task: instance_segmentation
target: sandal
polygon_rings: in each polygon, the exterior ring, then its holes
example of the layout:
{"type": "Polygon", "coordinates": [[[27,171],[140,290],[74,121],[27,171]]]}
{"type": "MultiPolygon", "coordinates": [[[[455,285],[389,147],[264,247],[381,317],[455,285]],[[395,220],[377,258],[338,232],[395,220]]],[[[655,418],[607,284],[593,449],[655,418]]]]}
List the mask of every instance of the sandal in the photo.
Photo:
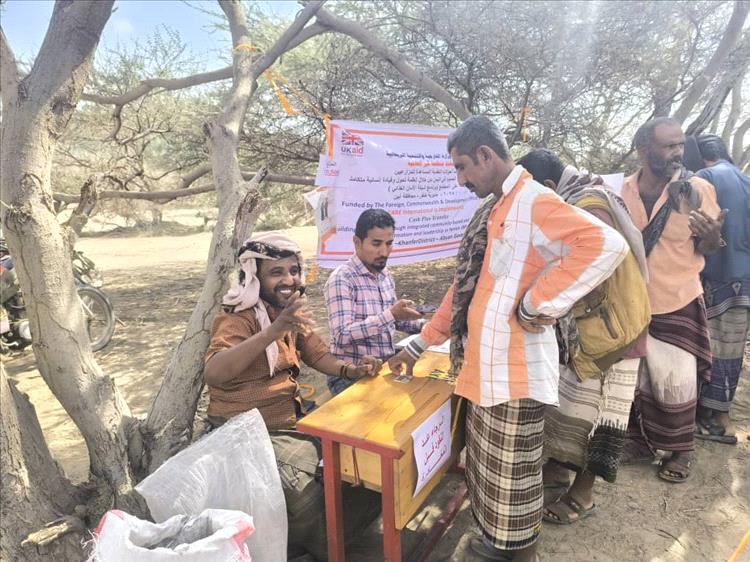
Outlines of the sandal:
{"type": "Polygon", "coordinates": [[[580,521],[593,514],[597,507],[595,503],[590,508],[585,508],[567,492],[561,496],[557,501],[544,508],[543,520],[549,523],[560,525],[569,525],[580,521]],[[564,506],[568,509],[563,511],[558,507],[556,512],[554,506],[564,506]],[[573,518],[573,514],[578,515],[573,518]]]}
{"type": "Polygon", "coordinates": [[[660,464],[660,468],[657,475],[664,480],[674,483],[680,483],[684,482],[689,478],[692,461],[686,463],[671,459],[663,460],[660,464]]]}
{"type": "Polygon", "coordinates": [[[700,418],[696,420],[695,434],[696,438],[727,444],[736,445],[738,441],[736,435],[732,434],[727,434],[727,428],[715,422],[711,419],[700,418]]]}

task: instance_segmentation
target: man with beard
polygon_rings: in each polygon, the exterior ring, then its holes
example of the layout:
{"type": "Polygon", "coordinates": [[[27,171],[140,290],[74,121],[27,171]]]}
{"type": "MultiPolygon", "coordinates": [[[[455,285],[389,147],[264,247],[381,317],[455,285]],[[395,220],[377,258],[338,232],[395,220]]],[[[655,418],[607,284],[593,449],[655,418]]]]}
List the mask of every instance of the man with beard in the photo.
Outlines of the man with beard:
{"type": "MultiPolygon", "coordinates": [[[[395,221],[389,213],[382,209],[368,209],[361,214],[357,221],[353,238],[355,253],[347,262],[336,268],[327,281],[324,290],[329,319],[330,335],[330,351],[337,358],[354,363],[367,355],[384,360],[394,355],[394,335],[396,330],[408,333],[417,333],[424,323],[411,300],[397,299],[394,278],[386,267],[388,258],[392,250],[395,232],[395,221]]],[[[333,395],[340,393],[356,381],[330,377],[327,384],[333,395]]]]}
{"type": "Polygon", "coordinates": [[[685,137],[678,122],[669,118],[657,118],[642,124],[633,140],[642,168],[625,180],[622,194],[635,225],[642,231],[649,273],[648,290],[652,313],[647,340],[647,352],[639,373],[629,427],[624,461],[652,461],[657,449],[673,453],[662,461],[657,476],[671,482],[683,482],[689,477],[694,440],[694,433],[699,377],[710,382],[711,356],[705,304],[699,275],[705,263],[704,255],[719,248],[722,219],[713,186],[704,180],[691,175],[682,165],[685,137]]]}
{"type": "Polygon", "coordinates": [[[500,560],[536,561],[536,544],[540,533],[543,505],[542,462],[545,405],[558,403],[558,350],[554,327],[555,319],[565,314],[573,304],[608,277],[628,253],[627,243],[616,231],[584,211],[566,204],[554,193],[534,180],[522,166],[515,166],[501,131],[487,117],[475,116],[468,119],[448,137],[448,149],[457,172],[457,181],[484,200],[467,227],[459,250],[454,281],[436,313],[412,342],[389,362],[393,371],[410,370],[426,346],[451,340],[451,370],[458,375],[455,392],[467,400],[466,437],[466,476],[472,511],[484,535],[471,541],[471,548],[483,557],[500,560]]]}
{"type": "MultiPolygon", "coordinates": [[[[314,333],[311,313],[305,310],[308,298],[303,295],[303,263],[300,250],[296,243],[279,233],[270,232],[255,235],[240,248],[239,259],[241,268],[239,283],[233,285],[223,299],[223,309],[214,320],[204,368],[204,378],[209,390],[208,420],[214,426],[220,426],[233,416],[257,407],[268,429],[276,458],[286,502],[289,526],[288,541],[290,559],[308,553],[319,559],[326,559],[325,506],[320,464],[321,448],[317,439],[295,431],[296,420],[304,415],[297,379],[299,372],[299,357],[308,365],[324,373],[348,379],[375,375],[382,363],[373,357],[363,357],[359,366],[337,359],[328,352],[325,343],[314,333]]],[[[344,488],[344,502],[350,506],[351,524],[346,527],[347,539],[353,538],[378,515],[380,500],[378,494],[359,488],[344,488]]]]}

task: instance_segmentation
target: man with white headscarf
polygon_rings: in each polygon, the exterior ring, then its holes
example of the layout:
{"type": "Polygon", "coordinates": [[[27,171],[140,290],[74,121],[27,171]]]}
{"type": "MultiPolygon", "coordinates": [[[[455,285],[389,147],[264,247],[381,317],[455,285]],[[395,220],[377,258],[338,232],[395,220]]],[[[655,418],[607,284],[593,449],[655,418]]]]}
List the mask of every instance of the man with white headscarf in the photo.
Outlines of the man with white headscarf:
{"type": "MultiPolygon", "coordinates": [[[[299,357],[306,364],[328,375],[350,379],[375,375],[382,363],[373,357],[364,357],[358,366],[336,358],[328,352],[328,347],[313,330],[312,314],[306,311],[307,297],[303,296],[303,262],[299,245],[277,232],[256,234],[239,249],[239,260],[241,269],[239,282],[233,285],[223,299],[223,308],[213,322],[210,342],[205,361],[204,377],[209,389],[208,417],[213,426],[219,426],[233,416],[257,407],[265,422],[273,444],[286,501],[289,521],[289,557],[295,557],[308,553],[317,558],[326,558],[324,493],[319,464],[321,456],[320,443],[314,438],[295,431],[296,422],[304,413],[297,380],[299,373],[299,357]]],[[[352,511],[353,519],[347,530],[353,537],[377,515],[380,500],[378,495],[363,488],[346,488],[343,501],[358,504],[352,511]]]]}

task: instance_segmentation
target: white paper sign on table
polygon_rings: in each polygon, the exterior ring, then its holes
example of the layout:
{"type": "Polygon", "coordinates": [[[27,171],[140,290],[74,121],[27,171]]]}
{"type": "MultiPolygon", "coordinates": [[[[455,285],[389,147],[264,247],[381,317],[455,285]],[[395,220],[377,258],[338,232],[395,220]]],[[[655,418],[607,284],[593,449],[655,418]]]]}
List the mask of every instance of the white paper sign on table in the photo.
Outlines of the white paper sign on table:
{"type": "Polygon", "coordinates": [[[418,476],[413,496],[417,495],[422,488],[432,477],[450,458],[451,448],[451,403],[450,398],[412,433],[414,454],[416,463],[418,476]]]}

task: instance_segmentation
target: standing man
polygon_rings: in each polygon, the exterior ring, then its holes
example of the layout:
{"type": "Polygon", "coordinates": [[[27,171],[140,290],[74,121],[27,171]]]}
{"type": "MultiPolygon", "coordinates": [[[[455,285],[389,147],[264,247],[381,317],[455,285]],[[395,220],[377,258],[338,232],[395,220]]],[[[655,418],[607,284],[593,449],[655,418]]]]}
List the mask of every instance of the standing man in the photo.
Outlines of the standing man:
{"type": "Polygon", "coordinates": [[[702,278],[706,301],[713,359],[711,384],[703,384],[700,392],[697,437],[736,445],[737,438],[730,422],[729,414],[742,368],[744,349],[750,327],[750,177],[741,173],[733,163],[722,139],[714,135],[703,135],[696,140],[704,166],[697,174],[715,187],[718,203],[721,208],[730,210],[723,225],[722,238],[727,242],[717,253],[707,256],[702,278]]]}
{"type": "MultiPolygon", "coordinates": [[[[330,326],[330,352],[338,358],[353,363],[359,362],[363,356],[372,356],[384,361],[395,353],[393,338],[396,329],[407,333],[417,333],[424,323],[419,312],[414,309],[412,300],[397,299],[394,278],[386,266],[394,242],[395,222],[392,216],[384,209],[368,209],[361,214],[357,221],[353,238],[355,253],[347,262],[336,268],[327,281],[324,291],[330,326]]],[[[333,395],[337,395],[356,381],[329,377],[328,386],[333,395]]]]}
{"type": "Polygon", "coordinates": [[[664,459],[658,472],[658,477],[671,482],[683,482],[689,477],[694,440],[695,421],[698,392],[698,377],[710,382],[711,355],[706,312],[699,275],[704,265],[704,255],[719,249],[721,220],[713,186],[704,180],[689,174],[682,165],[685,137],[678,122],[670,118],[656,118],[645,123],[637,130],[634,141],[641,167],[624,181],[622,195],[635,225],[642,231],[649,273],[648,291],[652,314],[647,341],[647,353],[640,369],[628,431],[629,442],[626,446],[625,461],[653,460],[656,449],[668,451],[673,455],[664,459]]]}
{"type": "Polygon", "coordinates": [[[422,351],[429,345],[451,340],[451,369],[458,374],[455,392],[468,400],[466,427],[467,477],[472,511],[484,535],[470,542],[473,550],[490,559],[535,560],[543,506],[542,459],[545,404],[558,403],[558,350],[553,323],[578,300],[609,276],[629,251],[623,237],[587,212],[564,203],[559,196],[535,181],[525,169],[514,164],[500,129],[484,116],[470,117],[448,137],[448,147],[459,183],[484,200],[467,227],[458,255],[454,282],[433,318],[418,337],[388,363],[398,373],[404,364],[409,372],[422,351]]]}

